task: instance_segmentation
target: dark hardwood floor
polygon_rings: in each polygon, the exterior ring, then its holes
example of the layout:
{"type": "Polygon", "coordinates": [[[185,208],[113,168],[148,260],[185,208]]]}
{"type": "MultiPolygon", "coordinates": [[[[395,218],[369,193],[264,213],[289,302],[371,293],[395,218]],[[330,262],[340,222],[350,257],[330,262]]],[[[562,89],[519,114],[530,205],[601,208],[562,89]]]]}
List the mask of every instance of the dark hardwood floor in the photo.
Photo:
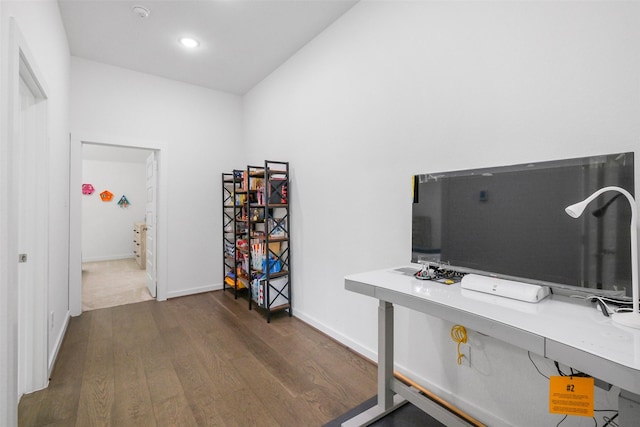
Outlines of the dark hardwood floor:
{"type": "Polygon", "coordinates": [[[376,394],[376,369],[374,365],[285,312],[276,314],[268,325],[263,313],[247,309],[247,299],[234,300],[230,292],[218,291],[159,302],[151,301],[87,312],[71,320],[48,388],[22,397],[19,407],[19,426],[321,426],[376,394]]]}

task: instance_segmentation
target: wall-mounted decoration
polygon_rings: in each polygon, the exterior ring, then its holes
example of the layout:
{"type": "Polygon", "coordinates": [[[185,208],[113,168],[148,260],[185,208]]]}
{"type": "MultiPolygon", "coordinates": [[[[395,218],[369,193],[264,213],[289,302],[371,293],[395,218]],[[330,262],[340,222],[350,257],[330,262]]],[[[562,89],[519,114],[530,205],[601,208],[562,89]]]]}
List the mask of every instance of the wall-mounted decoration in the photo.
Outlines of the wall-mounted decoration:
{"type": "Polygon", "coordinates": [[[82,184],[82,194],[85,195],[91,195],[93,194],[95,190],[92,184],[84,183],[86,184],[82,184]]]}
{"type": "Polygon", "coordinates": [[[103,202],[107,202],[112,200],[113,198],[113,193],[107,190],[104,190],[104,191],[100,193],[100,197],[103,202]]]}
{"type": "Polygon", "coordinates": [[[123,195],[118,202],[118,205],[123,208],[127,208],[130,203],[126,197],[127,196],[123,195]]]}

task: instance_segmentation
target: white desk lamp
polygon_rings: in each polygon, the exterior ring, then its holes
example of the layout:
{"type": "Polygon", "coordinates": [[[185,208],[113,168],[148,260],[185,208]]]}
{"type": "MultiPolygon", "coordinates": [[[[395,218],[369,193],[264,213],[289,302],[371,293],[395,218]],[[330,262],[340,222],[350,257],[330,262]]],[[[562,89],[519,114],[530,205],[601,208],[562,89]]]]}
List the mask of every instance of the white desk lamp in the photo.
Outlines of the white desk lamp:
{"type": "Polygon", "coordinates": [[[580,217],[588,204],[604,192],[611,191],[616,191],[623,194],[629,201],[631,208],[631,223],[630,227],[631,249],[632,297],[633,308],[632,312],[622,312],[613,314],[612,317],[613,322],[633,328],[640,329],[639,293],[638,284],[637,238],[636,217],[637,206],[633,197],[629,192],[622,188],[614,186],[610,186],[599,189],[585,200],[567,207],[565,210],[568,215],[574,218],[580,217]]]}

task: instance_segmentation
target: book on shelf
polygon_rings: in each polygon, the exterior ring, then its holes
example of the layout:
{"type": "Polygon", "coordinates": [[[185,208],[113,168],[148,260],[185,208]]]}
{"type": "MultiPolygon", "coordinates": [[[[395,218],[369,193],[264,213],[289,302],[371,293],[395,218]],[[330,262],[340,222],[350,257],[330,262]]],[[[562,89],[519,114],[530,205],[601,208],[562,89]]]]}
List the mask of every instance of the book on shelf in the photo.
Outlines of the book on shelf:
{"type": "Polygon", "coordinates": [[[260,278],[256,279],[251,282],[251,296],[261,308],[272,308],[287,304],[289,303],[289,296],[288,277],[284,277],[276,278],[268,281],[264,278],[260,278]],[[267,301],[267,292],[269,295],[269,301],[267,301]]]}
{"type": "Polygon", "coordinates": [[[250,189],[253,190],[257,190],[265,185],[263,179],[259,178],[254,178],[251,180],[250,189]]]}
{"type": "Polygon", "coordinates": [[[246,175],[244,171],[234,171],[234,182],[240,182],[240,186],[237,190],[244,191],[245,191],[247,187],[246,184],[246,175]]]}

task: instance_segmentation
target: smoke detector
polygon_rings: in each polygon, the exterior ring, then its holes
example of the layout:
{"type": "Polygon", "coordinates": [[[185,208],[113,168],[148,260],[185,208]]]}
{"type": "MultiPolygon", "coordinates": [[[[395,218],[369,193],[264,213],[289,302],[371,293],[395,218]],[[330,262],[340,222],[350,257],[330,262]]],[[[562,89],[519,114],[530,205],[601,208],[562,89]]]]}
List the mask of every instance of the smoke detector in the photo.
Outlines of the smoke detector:
{"type": "Polygon", "coordinates": [[[142,19],[147,18],[150,14],[150,13],[149,9],[139,5],[134,5],[133,7],[132,5],[132,10],[133,14],[142,19]]]}

